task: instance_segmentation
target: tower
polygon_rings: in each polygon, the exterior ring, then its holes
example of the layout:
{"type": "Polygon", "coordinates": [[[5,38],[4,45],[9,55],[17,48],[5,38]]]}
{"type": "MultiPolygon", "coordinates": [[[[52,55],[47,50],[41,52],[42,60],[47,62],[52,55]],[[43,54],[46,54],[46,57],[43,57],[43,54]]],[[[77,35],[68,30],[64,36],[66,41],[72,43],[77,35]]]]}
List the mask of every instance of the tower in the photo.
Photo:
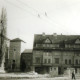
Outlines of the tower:
{"type": "Polygon", "coordinates": [[[10,45],[9,58],[9,66],[11,70],[12,68],[12,64],[15,63],[15,71],[19,71],[20,69],[20,63],[21,53],[24,51],[25,47],[25,42],[22,40],[18,38],[16,38],[10,41],[10,45]]]}

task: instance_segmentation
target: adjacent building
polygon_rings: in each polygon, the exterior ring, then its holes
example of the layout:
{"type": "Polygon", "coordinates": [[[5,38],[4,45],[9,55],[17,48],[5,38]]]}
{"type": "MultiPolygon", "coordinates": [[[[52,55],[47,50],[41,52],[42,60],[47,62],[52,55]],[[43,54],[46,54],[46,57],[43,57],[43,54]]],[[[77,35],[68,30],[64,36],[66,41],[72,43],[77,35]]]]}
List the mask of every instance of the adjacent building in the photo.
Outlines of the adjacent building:
{"type": "Polygon", "coordinates": [[[33,57],[32,56],[33,56],[32,49],[25,49],[22,53],[21,55],[21,65],[20,66],[21,67],[21,71],[23,70],[23,67],[26,67],[24,68],[24,71],[29,72],[29,71],[32,71],[32,61],[33,61],[33,57]],[[24,66],[24,65],[26,65],[24,66]]]}
{"type": "Polygon", "coordinates": [[[58,35],[55,33],[52,35],[45,35],[45,33],[41,34],[36,34],[34,37],[33,52],[33,66],[35,71],[39,73],[48,73],[52,72],[58,74],[56,75],[64,73],[64,71],[68,69],[69,68],[74,68],[77,74],[78,73],[80,72],[80,35],[58,35]]]}

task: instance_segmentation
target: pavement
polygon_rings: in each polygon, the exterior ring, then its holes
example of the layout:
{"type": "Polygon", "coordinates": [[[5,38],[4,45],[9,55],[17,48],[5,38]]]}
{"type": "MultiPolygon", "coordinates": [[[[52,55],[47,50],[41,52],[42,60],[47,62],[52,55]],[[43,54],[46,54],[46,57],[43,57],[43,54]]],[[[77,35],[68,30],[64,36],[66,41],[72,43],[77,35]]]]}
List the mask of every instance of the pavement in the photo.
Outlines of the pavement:
{"type": "Polygon", "coordinates": [[[25,78],[29,79],[36,78],[44,78],[49,77],[49,74],[43,74],[45,75],[38,74],[34,72],[29,72],[31,73],[0,73],[0,79],[5,78],[9,78],[7,79],[12,78],[20,79],[23,78],[25,79],[25,78]]]}
{"type": "MultiPolygon", "coordinates": [[[[53,77],[52,77],[48,74],[43,74],[45,75],[39,74],[38,74],[34,72],[32,73],[33,72],[29,73],[0,73],[0,80],[9,80],[7,79],[12,80],[27,80],[25,79],[30,80],[72,80],[70,75],[69,77],[67,74],[67,76],[61,75],[63,76],[53,77]]],[[[76,80],[80,80],[80,74],[77,74],[76,76],[76,80]]]]}

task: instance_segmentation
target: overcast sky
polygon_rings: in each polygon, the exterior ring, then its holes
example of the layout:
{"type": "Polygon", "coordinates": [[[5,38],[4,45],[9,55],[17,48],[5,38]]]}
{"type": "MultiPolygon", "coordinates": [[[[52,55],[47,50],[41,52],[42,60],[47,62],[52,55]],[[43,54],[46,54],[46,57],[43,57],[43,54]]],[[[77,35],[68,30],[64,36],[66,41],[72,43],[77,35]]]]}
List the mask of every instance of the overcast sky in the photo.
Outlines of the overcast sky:
{"type": "Polygon", "coordinates": [[[80,0],[0,0],[0,11],[2,7],[6,8],[7,14],[7,19],[8,37],[11,39],[13,39],[18,37],[24,40],[27,44],[26,48],[32,48],[33,44],[34,33],[35,34],[43,34],[41,33],[45,32],[45,34],[53,34],[53,33],[71,35],[80,35],[80,0]]]}

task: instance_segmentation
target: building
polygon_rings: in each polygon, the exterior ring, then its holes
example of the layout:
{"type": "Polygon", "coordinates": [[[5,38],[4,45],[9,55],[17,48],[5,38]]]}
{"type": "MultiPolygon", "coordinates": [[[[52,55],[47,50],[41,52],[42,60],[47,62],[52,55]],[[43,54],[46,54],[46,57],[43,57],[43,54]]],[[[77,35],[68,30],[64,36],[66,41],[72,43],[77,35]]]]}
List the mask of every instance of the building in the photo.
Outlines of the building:
{"type": "Polygon", "coordinates": [[[47,35],[44,33],[42,34],[36,34],[34,37],[33,52],[33,62],[34,70],[39,73],[48,73],[52,72],[56,74],[56,75],[61,74],[63,74],[65,71],[66,70],[69,68],[69,69],[74,68],[76,72],[76,73],[80,73],[80,35],[58,35],[55,33],[52,35],[47,35]]]}
{"type": "Polygon", "coordinates": [[[33,49],[26,49],[22,52],[21,57],[21,71],[26,71],[27,72],[32,71],[32,59],[33,61],[32,57],[33,59],[32,55],[33,57],[32,50],[33,49]],[[24,65],[25,65],[25,66],[24,67],[24,65]]]}
{"type": "Polygon", "coordinates": [[[13,68],[14,67],[15,69],[15,71],[20,71],[20,60],[21,54],[25,49],[25,42],[22,40],[18,38],[14,38],[16,39],[10,40],[10,44],[9,57],[9,69],[12,70],[13,68]],[[14,64],[16,65],[14,66],[11,65],[14,64]]]}

